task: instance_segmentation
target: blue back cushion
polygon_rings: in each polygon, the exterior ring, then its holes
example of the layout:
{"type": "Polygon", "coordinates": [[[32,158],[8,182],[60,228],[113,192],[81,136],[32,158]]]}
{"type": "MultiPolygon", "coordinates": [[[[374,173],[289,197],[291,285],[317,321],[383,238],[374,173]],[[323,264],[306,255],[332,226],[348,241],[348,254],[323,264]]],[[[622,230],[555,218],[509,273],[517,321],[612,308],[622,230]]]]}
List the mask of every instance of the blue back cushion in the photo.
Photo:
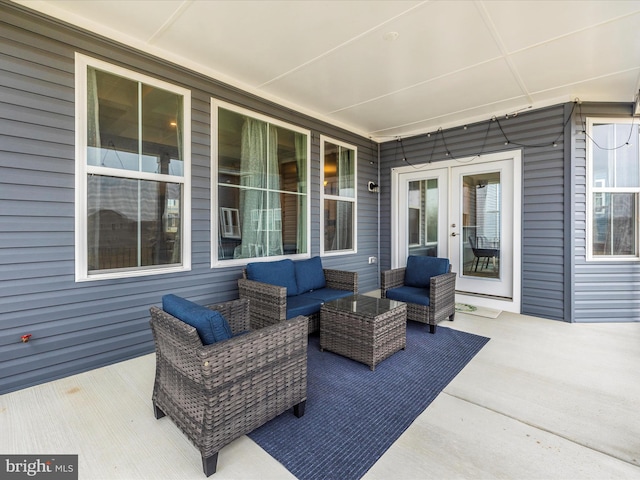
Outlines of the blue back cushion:
{"type": "Polygon", "coordinates": [[[224,317],[217,311],[204,307],[185,299],[172,294],[169,294],[162,297],[163,310],[171,315],[195,328],[203,344],[207,345],[228,339],[233,336],[230,326],[224,317]]]}
{"type": "Polygon", "coordinates": [[[449,269],[449,260],[445,258],[441,258],[426,256],[409,256],[407,262],[405,274],[404,284],[408,286],[415,287],[426,288],[430,286],[430,278],[441,274],[448,273],[449,269]]]}
{"type": "Polygon", "coordinates": [[[295,274],[294,262],[288,258],[280,261],[253,263],[246,264],[247,279],[287,288],[287,296],[297,295],[298,291],[295,274]]]}
{"type": "Polygon", "coordinates": [[[299,294],[323,288],[326,286],[326,282],[320,256],[316,256],[307,260],[301,260],[294,262],[296,281],[299,294]]]}

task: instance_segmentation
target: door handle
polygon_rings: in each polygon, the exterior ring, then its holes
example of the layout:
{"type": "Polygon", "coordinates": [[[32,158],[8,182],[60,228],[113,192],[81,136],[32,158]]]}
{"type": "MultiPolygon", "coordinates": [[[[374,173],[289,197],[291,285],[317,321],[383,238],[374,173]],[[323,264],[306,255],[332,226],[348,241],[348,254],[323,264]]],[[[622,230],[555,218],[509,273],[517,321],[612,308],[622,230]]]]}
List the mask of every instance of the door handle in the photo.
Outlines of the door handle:
{"type": "Polygon", "coordinates": [[[452,238],[453,237],[457,236],[457,233],[453,232],[454,233],[451,233],[452,238]]]}

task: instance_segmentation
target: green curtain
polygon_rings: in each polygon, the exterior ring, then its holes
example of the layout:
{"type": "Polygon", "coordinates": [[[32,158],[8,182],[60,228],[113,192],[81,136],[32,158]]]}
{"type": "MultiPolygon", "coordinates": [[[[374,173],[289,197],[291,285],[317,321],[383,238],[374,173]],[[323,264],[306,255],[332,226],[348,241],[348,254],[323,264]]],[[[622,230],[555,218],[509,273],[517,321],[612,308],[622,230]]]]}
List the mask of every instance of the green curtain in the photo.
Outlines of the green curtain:
{"type": "Polygon", "coordinates": [[[242,128],[241,143],[241,181],[240,201],[242,232],[241,244],[234,251],[234,258],[247,258],[283,255],[282,228],[280,198],[278,191],[280,187],[277,130],[265,122],[246,117],[242,128]]]}

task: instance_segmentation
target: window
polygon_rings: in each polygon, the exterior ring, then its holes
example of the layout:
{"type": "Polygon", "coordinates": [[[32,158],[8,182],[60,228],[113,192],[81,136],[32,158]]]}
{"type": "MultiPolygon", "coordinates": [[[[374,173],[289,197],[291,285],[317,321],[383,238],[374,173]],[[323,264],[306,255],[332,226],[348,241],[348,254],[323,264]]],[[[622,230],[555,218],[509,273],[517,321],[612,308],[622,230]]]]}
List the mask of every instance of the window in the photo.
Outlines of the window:
{"type": "Polygon", "coordinates": [[[212,225],[217,226],[218,231],[212,235],[213,251],[217,253],[212,260],[212,266],[222,266],[244,264],[250,260],[288,256],[309,256],[309,225],[308,184],[310,135],[308,131],[220,101],[212,100],[212,138],[218,140],[213,142],[212,162],[213,166],[212,225]]]}
{"type": "Polygon", "coordinates": [[[76,280],[85,280],[125,277],[186,270],[190,267],[190,91],[76,53],[76,280]]]}
{"type": "Polygon", "coordinates": [[[587,198],[587,232],[588,236],[587,249],[587,260],[639,260],[638,234],[638,212],[640,189],[640,138],[637,123],[631,119],[588,119],[587,124],[588,141],[587,198]]]}
{"type": "Polygon", "coordinates": [[[321,237],[321,249],[324,254],[356,252],[356,174],[357,148],[321,136],[321,157],[323,161],[321,199],[323,205],[322,214],[322,222],[324,226],[324,233],[321,237]]]}

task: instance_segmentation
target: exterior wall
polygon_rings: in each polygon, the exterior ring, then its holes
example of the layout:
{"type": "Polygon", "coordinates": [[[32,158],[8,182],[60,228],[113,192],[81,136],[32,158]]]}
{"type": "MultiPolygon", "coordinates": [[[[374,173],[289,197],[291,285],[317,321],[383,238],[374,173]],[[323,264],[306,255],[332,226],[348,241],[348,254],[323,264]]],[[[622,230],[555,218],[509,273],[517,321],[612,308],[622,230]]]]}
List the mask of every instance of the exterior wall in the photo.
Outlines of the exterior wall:
{"type": "Polygon", "coordinates": [[[481,153],[487,154],[504,150],[522,149],[523,166],[522,230],[520,234],[522,238],[522,294],[521,313],[559,320],[571,321],[567,300],[570,292],[570,256],[565,253],[570,251],[571,237],[566,211],[565,178],[567,152],[565,147],[566,121],[572,107],[569,103],[500,119],[500,124],[491,120],[442,132],[402,139],[402,147],[397,139],[381,144],[381,244],[382,250],[381,269],[390,268],[391,236],[391,168],[407,165],[403,157],[413,166],[458,158],[471,157],[481,153]],[[503,131],[511,143],[506,146],[503,131]],[[448,149],[452,156],[445,156],[448,149]]]}
{"type": "Polygon", "coordinates": [[[323,258],[324,266],[359,271],[359,290],[364,292],[378,288],[378,265],[368,265],[368,256],[378,256],[378,196],[367,191],[367,181],[378,179],[378,147],[369,140],[250,95],[215,80],[43,16],[12,3],[0,2],[0,257],[0,394],[154,351],[148,320],[148,308],[159,303],[163,294],[174,293],[203,304],[237,298],[237,281],[241,273],[239,267],[210,269],[210,184],[211,172],[210,97],[214,97],[312,130],[311,167],[311,255],[320,254],[320,134],[354,145],[358,148],[358,253],[323,258]],[[192,90],[192,270],[188,272],[135,278],[76,283],[74,273],[74,55],[76,51],[192,90]],[[29,343],[21,343],[20,336],[29,333],[34,335],[29,343]]]}
{"type": "Polygon", "coordinates": [[[574,204],[575,218],[573,224],[575,243],[573,251],[574,273],[574,291],[573,316],[576,322],[605,322],[640,321],[640,261],[586,261],[586,176],[586,165],[587,138],[584,132],[583,122],[589,117],[616,118],[614,117],[629,118],[632,106],[628,104],[582,104],[574,115],[572,124],[573,156],[574,204]]]}

